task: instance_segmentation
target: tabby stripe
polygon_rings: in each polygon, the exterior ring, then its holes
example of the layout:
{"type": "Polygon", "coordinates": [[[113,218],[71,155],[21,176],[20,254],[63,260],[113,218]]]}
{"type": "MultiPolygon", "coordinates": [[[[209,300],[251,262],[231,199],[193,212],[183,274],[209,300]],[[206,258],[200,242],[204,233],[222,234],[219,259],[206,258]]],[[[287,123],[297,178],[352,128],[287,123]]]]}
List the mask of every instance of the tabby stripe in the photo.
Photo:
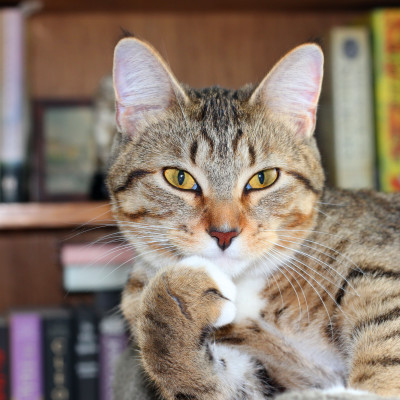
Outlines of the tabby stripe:
{"type": "Polygon", "coordinates": [[[218,338],[217,341],[219,343],[226,343],[234,345],[238,345],[243,343],[245,340],[244,338],[238,337],[221,337],[223,338],[218,338]]]}
{"type": "Polygon", "coordinates": [[[254,165],[255,165],[256,161],[256,155],[254,147],[249,143],[248,144],[248,148],[250,160],[250,167],[254,165]]]}
{"type": "Polygon", "coordinates": [[[304,176],[294,171],[286,171],[287,173],[293,177],[298,181],[302,183],[307,189],[318,195],[322,192],[321,191],[315,188],[312,184],[310,180],[304,176]]]}
{"type": "Polygon", "coordinates": [[[239,141],[243,137],[243,133],[242,129],[239,128],[237,131],[237,133],[232,142],[232,146],[234,153],[236,153],[239,141]]]}
{"type": "Polygon", "coordinates": [[[122,213],[125,217],[133,221],[144,217],[148,217],[160,219],[166,219],[170,217],[174,213],[172,212],[164,212],[163,214],[159,214],[151,213],[149,210],[142,208],[135,212],[134,213],[122,212],[122,213]]]}
{"type": "Polygon", "coordinates": [[[273,378],[270,375],[266,369],[260,361],[257,361],[256,364],[257,369],[255,375],[257,379],[260,383],[262,392],[264,397],[269,398],[274,396],[285,391],[287,389],[273,378]]]}
{"type": "Polygon", "coordinates": [[[208,142],[210,149],[210,156],[214,151],[214,142],[210,136],[208,134],[206,129],[204,128],[202,128],[200,132],[201,136],[204,140],[208,142]]]}
{"type": "Polygon", "coordinates": [[[137,169],[137,170],[132,171],[128,176],[124,184],[113,191],[116,193],[127,190],[132,184],[135,180],[137,180],[141,179],[149,174],[151,174],[155,172],[141,169],[137,169]]]}
{"type": "Polygon", "coordinates": [[[371,373],[363,373],[357,376],[352,379],[353,383],[362,383],[370,379],[375,376],[375,371],[371,373]]]}
{"type": "Polygon", "coordinates": [[[195,160],[196,158],[198,147],[198,143],[196,139],[192,144],[190,148],[190,158],[193,164],[196,164],[195,160]]]}
{"type": "Polygon", "coordinates": [[[374,278],[373,279],[379,278],[396,279],[400,279],[400,272],[390,270],[386,270],[380,267],[370,268],[372,267],[366,267],[368,268],[363,267],[363,268],[352,269],[346,277],[343,282],[335,297],[336,303],[340,305],[349,281],[350,281],[364,277],[374,278]]]}
{"type": "Polygon", "coordinates": [[[335,296],[335,300],[338,305],[340,306],[350,280],[352,280],[356,278],[360,278],[364,277],[364,273],[361,269],[357,268],[359,269],[352,269],[345,278],[341,286],[338,290],[335,296]]]}
{"type": "Polygon", "coordinates": [[[192,317],[189,312],[186,305],[183,303],[179,297],[172,293],[169,287],[168,283],[165,272],[162,276],[162,277],[167,294],[169,295],[178,306],[181,312],[187,320],[192,320],[192,317]]]}
{"type": "Polygon", "coordinates": [[[175,395],[175,400],[196,400],[197,398],[196,396],[188,394],[182,393],[180,392],[175,395]]]}
{"type": "Polygon", "coordinates": [[[390,333],[384,336],[380,337],[380,336],[376,338],[378,340],[376,341],[383,342],[394,338],[398,339],[400,336],[400,330],[395,330],[390,333]]]}
{"type": "Polygon", "coordinates": [[[353,337],[359,332],[372,325],[376,325],[377,326],[385,323],[391,321],[395,320],[400,317],[400,307],[398,306],[385,313],[361,322],[356,325],[353,331],[353,337]]]}
{"type": "Polygon", "coordinates": [[[374,366],[381,366],[385,367],[396,366],[400,366],[400,358],[393,357],[395,358],[389,357],[384,357],[382,358],[374,359],[366,361],[366,364],[374,366]]]}
{"type": "Polygon", "coordinates": [[[285,306],[275,311],[274,316],[275,314],[275,322],[276,324],[283,313],[284,311],[288,309],[288,306],[285,306]]]}

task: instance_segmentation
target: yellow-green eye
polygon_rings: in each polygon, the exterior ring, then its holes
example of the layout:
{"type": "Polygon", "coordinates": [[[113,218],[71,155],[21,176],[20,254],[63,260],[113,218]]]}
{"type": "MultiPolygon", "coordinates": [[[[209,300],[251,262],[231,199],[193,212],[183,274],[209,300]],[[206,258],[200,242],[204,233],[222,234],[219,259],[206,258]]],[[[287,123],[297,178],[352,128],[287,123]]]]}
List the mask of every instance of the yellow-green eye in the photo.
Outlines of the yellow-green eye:
{"type": "Polygon", "coordinates": [[[257,189],[261,189],[266,188],[270,186],[277,180],[278,176],[278,170],[275,168],[271,168],[259,172],[252,177],[247,184],[245,188],[246,190],[257,189]]]}
{"type": "Polygon", "coordinates": [[[195,191],[199,190],[199,186],[191,175],[186,171],[173,168],[169,168],[164,171],[164,175],[166,179],[171,185],[180,189],[189,190],[195,190],[195,191]]]}

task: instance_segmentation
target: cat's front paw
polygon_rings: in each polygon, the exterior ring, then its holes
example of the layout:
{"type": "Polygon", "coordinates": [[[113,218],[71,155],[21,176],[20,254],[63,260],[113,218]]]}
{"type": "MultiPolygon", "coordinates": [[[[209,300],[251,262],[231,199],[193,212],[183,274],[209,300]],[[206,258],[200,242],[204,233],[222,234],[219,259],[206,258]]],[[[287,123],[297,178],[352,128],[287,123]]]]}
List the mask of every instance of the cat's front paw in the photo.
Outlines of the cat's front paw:
{"type": "MultiPolygon", "coordinates": [[[[231,278],[210,261],[202,257],[192,256],[181,261],[177,267],[192,270],[194,274],[199,273],[206,273],[209,277],[204,280],[203,295],[207,296],[208,295],[218,295],[218,299],[213,300],[218,300],[215,305],[219,310],[219,316],[217,320],[213,322],[213,327],[220,327],[229,324],[234,320],[236,313],[235,298],[236,300],[236,287],[231,278]],[[220,299],[226,300],[222,303],[220,299]]],[[[214,296],[209,297],[213,299],[214,296]]]]}
{"type": "MultiPolygon", "coordinates": [[[[163,386],[164,380],[173,380],[183,385],[187,378],[192,382],[202,368],[201,361],[209,351],[208,344],[210,336],[215,329],[228,324],[234,320],[236,312],[235,304],[236,288],[231,279],[209,261],[198,257],[191,257],[173,266],[160,270],[144,289],[140,303],[136,331],[143,364],[149,375],[163,386]]],[[[199,386],[203,378],[199,379],[199,386]]]]}
{"type": "Polygon", "coordinates": [[[156,318],[167,322],[169,326],[177,327],[183,324],[189,329],[194,330],[200,327],[217,328],[229,324],[234,320],[236,313],[235,301],[236,295],[236,288],[231,279],[214,264],[210,261],[200,257],[195,256],[184,259],[177,264],[161,270],[150,282],[143,292],[140,321],[144,324],[150,315],[156,318]]]}

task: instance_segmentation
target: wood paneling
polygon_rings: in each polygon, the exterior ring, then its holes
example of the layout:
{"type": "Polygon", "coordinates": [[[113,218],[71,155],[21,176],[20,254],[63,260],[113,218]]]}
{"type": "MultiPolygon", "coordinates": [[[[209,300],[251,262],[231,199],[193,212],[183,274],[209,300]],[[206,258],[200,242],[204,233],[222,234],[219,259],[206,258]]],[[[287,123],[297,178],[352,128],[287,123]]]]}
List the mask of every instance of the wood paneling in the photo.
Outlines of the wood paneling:
{"type": "Polygon", "coordinates": [[[195,87],[201,87],[216,84],[227,87],[238,87],[246,83],[260,80],[278,58],[291,48],[306,41],[319,38],[333,25],[352,21],[360,13],[344,12],[321,13],[315,12],[289,13],[283,12],[234,13],[101,13],[45,13],[32,17],[28,25],[29,43],[28,69],[31,87],[31,92],[34,97],[63,98],[89,97],[94,94],[101,77],[111,72],[113,49],[121,35],[120,26],[151,42],[169,62],[178,79],[195,87]]]}

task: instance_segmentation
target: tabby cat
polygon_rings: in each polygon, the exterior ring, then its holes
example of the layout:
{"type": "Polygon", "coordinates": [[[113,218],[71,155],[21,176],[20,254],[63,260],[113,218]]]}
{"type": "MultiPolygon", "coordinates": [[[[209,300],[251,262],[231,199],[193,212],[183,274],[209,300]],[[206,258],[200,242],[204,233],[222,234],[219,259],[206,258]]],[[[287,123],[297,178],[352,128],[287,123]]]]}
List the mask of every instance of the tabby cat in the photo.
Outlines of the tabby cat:
{"type": "Polygon", "coordinates": [[[138,254],[130,279],[123,293],[121,308],[140,351],[140,359],[147,373],[165,399],[231,400],[268,398],[287,390],[317,388],[329,391],[372,392],[386,396],[400,394],[400,196],[364,191],[331,190],[324,186],[324,176],[314,136],[317,106],[323,73],[323,54],[316,44],[304,44],[287,53],[257,87],[248,86],[236,91],[214,87],[198,90],[181,85],[157,52],[147,43],[135,38],[123,38],[116,47],[114,62],[114,83],[119,134],[112,158],[108,179],[113,211],[121,230],[138,254]]]}

